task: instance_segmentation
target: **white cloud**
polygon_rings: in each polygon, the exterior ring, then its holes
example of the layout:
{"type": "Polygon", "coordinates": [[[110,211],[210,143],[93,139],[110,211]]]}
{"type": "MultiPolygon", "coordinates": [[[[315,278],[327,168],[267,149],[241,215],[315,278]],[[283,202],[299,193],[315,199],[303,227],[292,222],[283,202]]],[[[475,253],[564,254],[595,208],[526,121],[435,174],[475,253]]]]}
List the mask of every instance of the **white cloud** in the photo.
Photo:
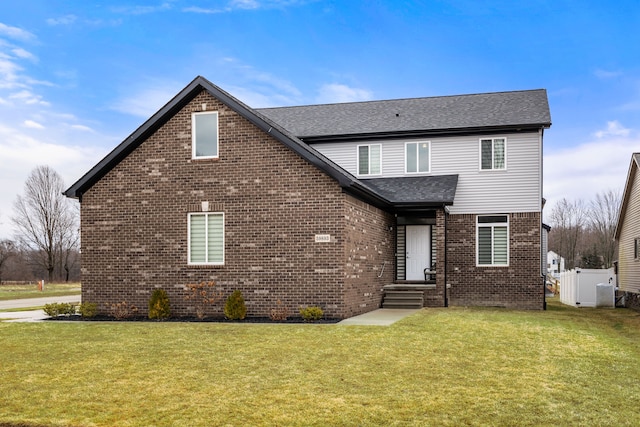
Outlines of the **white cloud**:
{"type": "Polygon", "coordinates": [[[255,0],[233,0],[229,3],[231,8],[246,9],[257,9],[261,6],[259,2],[255,0]]]}
{"type": "Polygon", "coordinates": [[[601,138],[615,136],[621,136],[625,137],[629,135],[630,130],[623,127],[617,120],[607,122],[607,129],[598,131],[594,134],[597,138],[601,138]]]}
{"type": "Polygon", "coordinates": [[[598,193],[611,189],[623,189],[632,152],[640,152],[640,135],[627,129],[622,128],[625,132],[617,133],[595,132],[600,135],[596,141],[589,141],[579,145],[556,150],[545,144],[544,169],[544,196],[548,201],[547,206],[544,210],[545,216],[549,215],[556,202],[563,198],[571,200],[581,199],[588,203],[598,193]]]}
{"type": "Polygon", "coordinates": [[[323,85],[319,90],[316,102],[321,103],[333,103],[354,102],[371,100],[373,95],[371,91],[364,89],[354,88],[341,84],[334,83],[323,85]]]}
{"type": "Polygon", "coordinates": [[[41,96],[34,93],[26,89],[19,92],[11,94],[8,99],[20,101],[25,104],[30,105],[35,105],[48,106],[51,104],[47,101],[43,101],[41,96]]]}
{"type": "Polygon", "coordinates": [[[72,14],[70,14],[57,18],[50,18],[46,20],[47,24],[54,26],[61,25],[70,25],[77,21],[77,16],[76,16],[72,14]]]}
{"type": "Polygon", "coordinates": [[[131,90],[127,90],[127,95],[114,103],[111,107],[113,110],[147,119],[157,112],[161,108],[175,96],[178,91],[182,88],[181,84],[172,82],[145,79],[151,86],[131,90]]]}
{"type": "Polygon", "coordinates": [[[623,73],[619,71],[612,71],[600,69],[596,69],[594,72],[595,76],[601,79],[610,79],[618,77],[622,75],[623,73]]]}
{"type": "Polygon", "coordinates": [[[28,128],[35,129],[44,129],[44,126],[39,123],[32,120],[25,120],[23,123],[24,126],[28,128]]]}
{"type": "Polygon", "coordinates": [[[87,126],[76,124],[74,125],[70,125],[70,128],[74,130],[78,130],[78,131],[94,133],[95,131],[91,128],[87,126]]]}
{"type": "Polygon", "coordinates": [[[172,9],[171,2],[163,2],[157,5],[147,6],[132,6],[112,8],[114,12],[129,15],[140,15],[153,13],[165,11],[172,9]]]}
{"type": "Polygon", "coordinates": [[[28,59],[33,61],[37,61],[37,58],[31,53],[22,48],[14,48],[13,50],[12,48],[12,53],[18,58],[24,59],[28,59]]]}
{"type": "Polygon", "coordinates": [[[0,34],[3,34],[8,37],[16,40],[27,41],[36,39],[35,35],[27,31],[20,28],[6,25],[7,24],[0,23],[0,34]]]}

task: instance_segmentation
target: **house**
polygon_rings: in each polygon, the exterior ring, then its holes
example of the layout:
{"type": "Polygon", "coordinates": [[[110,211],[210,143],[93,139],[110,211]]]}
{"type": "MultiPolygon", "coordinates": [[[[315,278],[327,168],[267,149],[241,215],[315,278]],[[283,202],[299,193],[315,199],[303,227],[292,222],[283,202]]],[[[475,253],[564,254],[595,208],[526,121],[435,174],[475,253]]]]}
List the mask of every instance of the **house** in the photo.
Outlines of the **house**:
{"type": "Polygon", "coordinates": [[[239,288],[244,294],[250,316],[266,316],[279,300],[295,314],[300,306],[319,305],[327,317],[344,318],[408,301],[415,306],[467,305],[543,309],[544,303],[542,236],[542,132],[551,125],[546,91],[538,90],[278,108],[253,109],[199,76],[64,193],[81,202],[82,301],[98,303],[100,312],[119,301],[145,308],[152,290],[161,287],[168,292],[174,314],[191,315],[194,309],[184,297],[186,284],[212,280],[227,294],[239,288]]]}
{"type": "Polygon", "coordinates": [[[565,261],[563,257],[553,251],[549,251],[547,254],[547,269],[549,274],[556,278],[559,278],[561,273],[565,271],[565,261]]]}
{"type": "Polygon", "coordinates": [[[640,174],[638,170],[640,165],[640,152],[632,155],[623,195],[614,237],[618,244],[617,282],[619,291],[624,297],[625,304],[629,307],[640,309],[640,174]]]}

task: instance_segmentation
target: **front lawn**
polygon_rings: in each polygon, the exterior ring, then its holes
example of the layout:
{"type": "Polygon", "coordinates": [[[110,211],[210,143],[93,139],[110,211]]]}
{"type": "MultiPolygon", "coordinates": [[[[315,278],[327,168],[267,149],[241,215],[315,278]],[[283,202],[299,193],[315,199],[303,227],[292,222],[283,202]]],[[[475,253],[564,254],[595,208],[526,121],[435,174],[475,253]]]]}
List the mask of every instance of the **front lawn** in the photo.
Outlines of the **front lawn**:
{"type": "Polygon", "coordinates": [[[38,290],[38,287],[36,283],[23,285],[5,284],[0,285],[0,301],[18,299],[48,297],[55,297],[73,295],[80,295],[81,289],[81,283],[46,283],[43,291],[38,290]]]}
{"type": "Polygon", "coordinates": [[[629,310],[577,309],[551,303],[548,312],[528,312],[493,309],[426,309],[389,327],[370,326],[185,323],[89,322],[0,323],[0,425],[109,426],[258,426],[262,425],[297,426],[429,425],[438,426],[484,425],[523,426],[610,426],[637,425],[640,396],[640,314],[629,310]]]}

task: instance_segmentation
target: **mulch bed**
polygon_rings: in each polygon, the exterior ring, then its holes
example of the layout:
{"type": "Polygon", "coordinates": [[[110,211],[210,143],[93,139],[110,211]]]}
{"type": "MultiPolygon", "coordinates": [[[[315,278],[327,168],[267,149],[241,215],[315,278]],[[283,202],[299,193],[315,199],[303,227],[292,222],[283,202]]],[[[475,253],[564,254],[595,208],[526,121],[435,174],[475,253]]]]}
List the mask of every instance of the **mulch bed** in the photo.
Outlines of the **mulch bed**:
{"type": "Polygon", "coordinates": [[[342,319],[323,319],[316,321],[308,322],[300,318],[292,317],[285,320],[273,320],[267,317],[248,317],[242,320],[230,320],[225,318],[215,317],[206,317],[202,319],[195,317],[172,317],[162,320],[151,319],[143,316],[135,316],[119,319],[112,316],[102,315],[98,315],[91,318],[86,318],[79,315],[62,315],[64,316],[51,317],[44,320],[53,321],[59,321],[108,322],[181,322],[238,323],[245,323],[292,324],[312,323],[315,324],[333,324],[337,323],[342,319]]]}

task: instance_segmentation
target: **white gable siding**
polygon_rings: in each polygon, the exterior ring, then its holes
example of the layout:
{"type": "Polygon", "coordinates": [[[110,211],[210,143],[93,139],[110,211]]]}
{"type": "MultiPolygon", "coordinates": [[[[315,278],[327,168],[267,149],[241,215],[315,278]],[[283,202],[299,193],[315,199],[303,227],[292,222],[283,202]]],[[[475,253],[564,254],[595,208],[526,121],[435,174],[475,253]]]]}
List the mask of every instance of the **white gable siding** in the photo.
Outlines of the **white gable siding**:
{"type": "MultiPolygon", "coordinates": [[[[479,136],[446,137],[422,139],[410,141],[431,141],[431,172],[423,175],[437,175],[458,174],[459,176],[454,204],[449,211],[453,214],[465,214],[524,212],[539,212],[541,208],[542,189],[541,137],[539,133],[524,133],[520,134],[499,134],[482,136],[488,138],[507,138],[507,169],[498,171],[480,171],[479,136]]],[[[382,178],[392,177],[415,176],[419,174],[405,174],[404,153],[406,140],[384,140],[382,144],[382,178]]],[[[357,177],[356,162],[357,145],[368,144],[364,141],[357,142],[329,143],[314,144],[316,149],[357,177]]]]}

